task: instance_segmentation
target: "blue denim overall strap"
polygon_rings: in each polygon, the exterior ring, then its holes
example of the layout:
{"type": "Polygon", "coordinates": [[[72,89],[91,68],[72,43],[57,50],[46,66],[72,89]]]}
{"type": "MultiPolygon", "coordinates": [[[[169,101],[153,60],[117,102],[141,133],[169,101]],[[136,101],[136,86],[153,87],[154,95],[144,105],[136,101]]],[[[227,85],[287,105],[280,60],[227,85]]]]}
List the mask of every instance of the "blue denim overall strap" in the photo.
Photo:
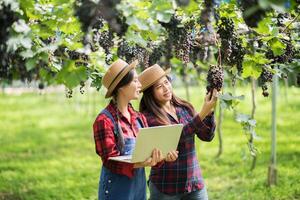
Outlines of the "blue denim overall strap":
{"type": "MultiPolygon", "coordinates": [[[[117,123],[110,112],[105,108],[106,109],[103,109],[100,113],[100,114],[104,114],[106,116],[113,122],[114,126],[114,135],[117,142],[118,140],[118,135],[120,134],[118,129],[118,125],[117,123]]],[[[121,147],[117,146],[118,149],[121,153],[121,155],[129,155],[133,152],[129,153],[128,154],[128,150],[127,152],[123,149],[121,147]]],[[[137,116],[137,120],[138,128],[140,128],[144,127],[143,124],[142,120],[138,117],[137,116]]]]}
{"type": "MultiPolygon", "coordinates": [[[[115,120],[110,112],[105,108],[106,109],[104,109],[99,113],[101,114],[103,114],[107,117],[113,122],[114,126],[114,131],[113,129],[114,136],[116,141],[118,141],[118,135],[120,134],[118,128],[118,126],[115,120]]],[[[117,145],[118,150],[122,153],[123,152],[121,147],[117,145]]]]}
{"type": "MultiPolygon", "coordinates": [[[[106,167],[102,166],[100,179],[99,186],[98,199],[101,200],[146,200],[146,181],[145,172],[144,168],[135,169],[134,177],[130,178],[124,175],[117,174],[113,173],[106,167]]],[[[124,138],[124,151],[123,155],[131,155],[135,145],[135,138],[124,138]]],[[[138,128],[143,127],[143,124],[137,119],[138,128]]],[[[112,118],[112,115],[107,111],[105,114],[109,113],[112,118]]],[[[114,122],[113,118],[110,119],[114,122]]]]}

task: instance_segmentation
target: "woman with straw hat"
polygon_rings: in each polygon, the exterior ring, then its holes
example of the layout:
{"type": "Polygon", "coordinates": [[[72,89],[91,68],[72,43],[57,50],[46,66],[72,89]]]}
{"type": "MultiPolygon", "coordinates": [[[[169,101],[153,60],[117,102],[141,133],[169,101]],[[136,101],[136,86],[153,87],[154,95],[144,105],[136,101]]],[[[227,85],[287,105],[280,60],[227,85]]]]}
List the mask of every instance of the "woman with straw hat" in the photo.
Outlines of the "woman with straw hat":
{"type": "Polygon", "coordinates": [[[206,97],[200,113],[196,113],[192,105],[174,95],[172,91],[172,85],[168,76],[170,69],[164,71],[159,65],[155,64],[142,72],[139,77],[142,86],[141,90],[143,94],[140,104],[140,110],[145,116],[149,126],[157,126],[171,124],[184,124],[183,131],[177,148],[178,152],[178,159],[174,162],[166,162],[158,166],[152,166],[149,178],[150,200],[181,200],[185,199],[194,200],[208,200],[208,195],[204,183],[199,164],[197,159],[195,147],[195,135],[203,141],[211,141],[214,136],[215,124],[212,110],[217,102],[217,90],[212,91],[212,99],[210,93],[206,97]]]}
{"type": "Polygon", "coordinates": [[[104,110],[103,109],[97,117],[93,125],[95,145],[97,154],[101,157],[103,165],[102,166],[99,187],[98,198],[102,200],[115,200],[119,199],[134,200],[146,200],[146,191],[145,166],[153,166],[162,160],[162,153],[158,150],[154,149],[151,157],[140,163],[128,163],[109,160],[109,157],[124,155],[130,155],[134,147],[135,141],[139,128],[147,126],[146,120],[144,116],[134,110],[130,103],[131,100],[138,99],[141,87],[135,68],[137,64],[137,60],[130,64],[118,58],[109,68],[103,77],[102,83],[107,90],[105,98],[113,98],[104,110]]]}

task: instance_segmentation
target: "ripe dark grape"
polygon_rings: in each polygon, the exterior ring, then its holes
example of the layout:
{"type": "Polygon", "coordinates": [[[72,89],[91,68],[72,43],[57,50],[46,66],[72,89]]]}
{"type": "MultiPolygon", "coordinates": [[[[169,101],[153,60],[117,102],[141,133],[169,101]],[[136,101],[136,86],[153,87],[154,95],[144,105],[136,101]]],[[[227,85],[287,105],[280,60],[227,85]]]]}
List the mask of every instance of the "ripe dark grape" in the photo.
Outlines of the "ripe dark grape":
{"type": "Polygon", "coordinates": [[[273,60],[272,63],[282,63],[280,64],[288,63],[292,63],[294,56],[295,58],[296,50],[291,41],[292,40],[284,40],[283,38],[282,42],[285,43],[286,47],[284,53],[282,55],[276,56],[273,54],[272,50],[270,50],[266,53],[266,57],[273,60]]]}
{"type": "Polygon", "coordinates": [[[100,16],[99,15],[95,21],[96,22],[92,25],[92,29],[94,29],[98,30],[102,29],[102,28],[104,25],[104,19],[100,16]]]}
{"type": "Polygon", "coordinates": [[[117,53],[118,57],[125,59],[125,61],[129,63],[133,61],[135,58],[137,54],[138,53],[136,48],[133,46],[129,45],[127,41],[125,40],[123,40],[119,43],[117,53]]]}
{"type": "Polygon", "coordinates": [[[277,26],[281,27],[285,27],[285,22],[287,19],[288,21],[290,17],[288,13],[279,13],[277,17],[277,26]]]}
{"type": "Polygon", "coordinates": [[[113,47],[114,43],[113,39],[113,35],[111,31],[104,31],[100,33],[96,33],[98,34],[98,42],[100,46],[104,49],[106,55],[106,59],[105,59],[107,64],[111,64],[112,60],[112,54],[110,53],[110,49],[113,47]]]}
{"type": "Polygon", "coordinates": [[[40,90],[44,89],[45,86],[43,82],[40,82],[38,85],[38,87],[40,90]]]}
{"type": "Polygon", "coordinates": [[[158,22],[168,31],[168,37],[167,42],[170,46],[171,50],[171,53],[173,48],[174,48],[176,57],[183,61],[185,63],[191,62],[190,61],[190,57],[189,59],[192,44],[194,43],[194,39],[191,34],[191,29],[193,26],[193,22],[185,24],[185,25],[181,24],[181,20],[178,16],[173,15],[170,21],[171,22],[166,23],[162,22],[158,22]]]}
{"type": "Polygon", "coordinates": [[[243,69],[242,68],[242,64],[244,56],[246,52],[245,48],[242,46],[242,42],[240,38],[238,38],[235,29],[233,20],[228,18],[222,17],[220,22],[218,26],[218,29],[217,33],[218,33],[221,39],[221,55],[222,61],[231,66],[236,66],[239,74],[241,74],[243,69]]]}
{"type": "Polygon", "coordinates": [[[104,31],[100,33],[99,38],[99,44],[105,51],[109,51],[110,48],[114,45],[113,38],[113,34],[109,31],[104,31]]]}
{"type": "Polygon", "coordinates": [[[146,49],[138,46],[136,47],[137,49],[137,56],[136,56],[139,61],[139,62],[142,66],[144,69],[149,67],[149,62],[150,52],[146,49]]]}
{"type": "Polygon", "coordinates": [[[85,83],[86,82],[82,81],[80,83],[80,88],[79,89],[81,94],[84,94],[84,89],[85,83]]]}
{"type": "Polygon", "coordinates": [[[265,69],[263,69],[263,70],[259,78],[260,78],[263,83],[268,82],[272,82],[273,74],[273,73],[265,69]]]}
{"type": "Polygon", "coordinates": [[[182,36],[180,41],[175,47],[175,52],[177,57],[181,59],[184,63],[186,63],[190,62],[190,57],[189,57],[191,49],[191,46],[193,42],[192,36],[187,33],[183,36],[182,36]]]}
{"type": "Polygon", "coordinates": [[[220,66],[211,65],[208,71],[207,76],[207,85],[206,90],[207,88],[207,92],[211,92],[213,89],[217,89],[215,90],[220,91],[223,86],[224,78],[224,72],[222,67],[220,66]]]}
{"type": "Polygon", "coordinates": [[[161,58],[164,54],[165,50],[164,52],[164,47],[162,43],[161,45],[157,46],[154,47],[151,54],[149,56],[149,64],[150,66],[157,63],[160,63],[161,58]]]}
{"type": "Polygon", "coordinates": [[[268,87],[265,83],[263,86],[262,84],[262,88],[263,92],[262,93],[264,97],[268,97],[269,96],[268,87]]]}
{"type": "Polygon", "coordinates": [[[268,82],[272,82],[273,74],[273,73],[268,70],[264,69],[263,70],[259,78],[260,83],[261,81],[262,87],[263,93],[262,93],[264,97],[267,97],[269,94],[267,90],[268,90],[267,82],[268,84],[268,82]]]}
{"type": "Polygon", "coordinates": [[[149,66],[149,59],[150,55],[148,50],[144,48],[137,45],[129,45],[127,41],[126,40],[122,40],[119,44],[118,46],[117,54],[119,57],[124,59],[129,63],[135,60],[136,59],[138,59],[140,64],[146,68],[149,66]]]}
{"type": "Polygon", "coordinates": [[[66,51],[70,59],[75,60],[77,60],[81,58],[81,54],[79,52],[68,50],[66,48],[66,51]]]}
{"type": "Polygon", "coordinates": [[[116,32],[119,37],[121,37],[125,35],[129,26],[126,22],[126,18],[124,16],[118,15],[120,16],[117,16],[116,20],[119,25],[119,28],[117,32],[116,32]]]}
{"type": "Polygon", "coordinates": [[[66,93],[65,91],[66,98],[72,98],[73,96],[73,90],[71,89],[66,88],[66,93]]]}

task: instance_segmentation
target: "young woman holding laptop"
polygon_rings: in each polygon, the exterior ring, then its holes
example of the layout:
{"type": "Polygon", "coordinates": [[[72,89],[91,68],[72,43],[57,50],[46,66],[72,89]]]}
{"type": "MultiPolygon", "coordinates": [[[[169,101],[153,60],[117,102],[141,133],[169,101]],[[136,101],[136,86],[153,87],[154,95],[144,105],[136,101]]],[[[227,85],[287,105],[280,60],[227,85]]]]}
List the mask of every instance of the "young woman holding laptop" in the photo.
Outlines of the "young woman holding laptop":
{"type": "MultiPolygon", "coordinates": [[[[118,58],[109,68],[103,77],[102,84],[107,88],[107,92],[104,98],[112,98],[109,104],[100,113],[97,117],[93,125],[96,152],[102,159],[102,165],[99,185],[98,198],[101,200],[115,200],[119,199],[130,200],[146,200],[146,183],[144,166],[153,166],[162,160],[161,151],[154,149],[151,156],[143,162],[137,163],[128,163],[109,160],[109,157],[113,157],[123,155],[129,155],[132,153],[139,128],[148,127],[147,122],[144,116],[134,110],[130,103],[131,100],[138,99],[140,93],[141,87],[135,68],[137,64],[137,60],[130,64],[118,58]]],[[[167,160],[170,161],[175,158],[168,155],[167,160]]]]}

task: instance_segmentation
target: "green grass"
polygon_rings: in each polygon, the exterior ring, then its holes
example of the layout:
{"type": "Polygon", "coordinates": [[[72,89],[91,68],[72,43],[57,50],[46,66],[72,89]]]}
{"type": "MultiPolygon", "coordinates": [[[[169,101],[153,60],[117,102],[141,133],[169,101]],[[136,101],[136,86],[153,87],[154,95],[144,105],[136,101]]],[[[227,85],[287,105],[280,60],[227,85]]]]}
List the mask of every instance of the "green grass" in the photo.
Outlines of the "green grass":
{"type": "MultiPolygon", "coordinates": [[[[79,95],[77,92],[72,99],[66,99],[62,93],[44,94],[35,94],[31,93],[18,96],[1,94],[0,101],[0,199],[9,199],[13,200],[26,199],[38,200],[55,199],[96,199],[101,163],[95,152],[92,134],[92,124],[98,112],[107,103],[100,94],[79,95]]],[[[281,200],[300,199],[300,169],[299,165],[300,153],[300,132],[299,128],[300,116],[300,88],[290,88],[288,92],[287,101],[281,88],[278,101],[277,136],[277,159],[278,181],[277,186],[267,187],[266,183],[270,154],[271,99],[262,97],[259,90],[257,97],[257,106],[256,119],[258,124],[256,130],[257,134],[262,138],[255,143],[260,152],[258,156],[257,165],[254,171],[250,172],[251,159],[247,146],[247,138],[240,125],[234,121],[232,111],[225,111],[223,126],[223,153],[219,159],[214,158],[218,151],[218,140],[217,135],[212,142],[208,143],[197,141],[198,156],[209,192],[210,199],[233,200],[256,200],[272,199],[281,200]]],[[[240,94],[246,90],[246,100],[238,104],[238,111],[249,114],[251,111],[250,88],[241,88],[235,93],[240,94]]],[[[192,97],[191,101],[198,111],[203,101],[203,97],[196,94],[204,94],[203,90],[191,88],[192,97]]],[[[177,88],[176,93],[184,98],[184,90],[177,88]]],[[[134,102],[135,107],[138,102],[134,102]]]]}

